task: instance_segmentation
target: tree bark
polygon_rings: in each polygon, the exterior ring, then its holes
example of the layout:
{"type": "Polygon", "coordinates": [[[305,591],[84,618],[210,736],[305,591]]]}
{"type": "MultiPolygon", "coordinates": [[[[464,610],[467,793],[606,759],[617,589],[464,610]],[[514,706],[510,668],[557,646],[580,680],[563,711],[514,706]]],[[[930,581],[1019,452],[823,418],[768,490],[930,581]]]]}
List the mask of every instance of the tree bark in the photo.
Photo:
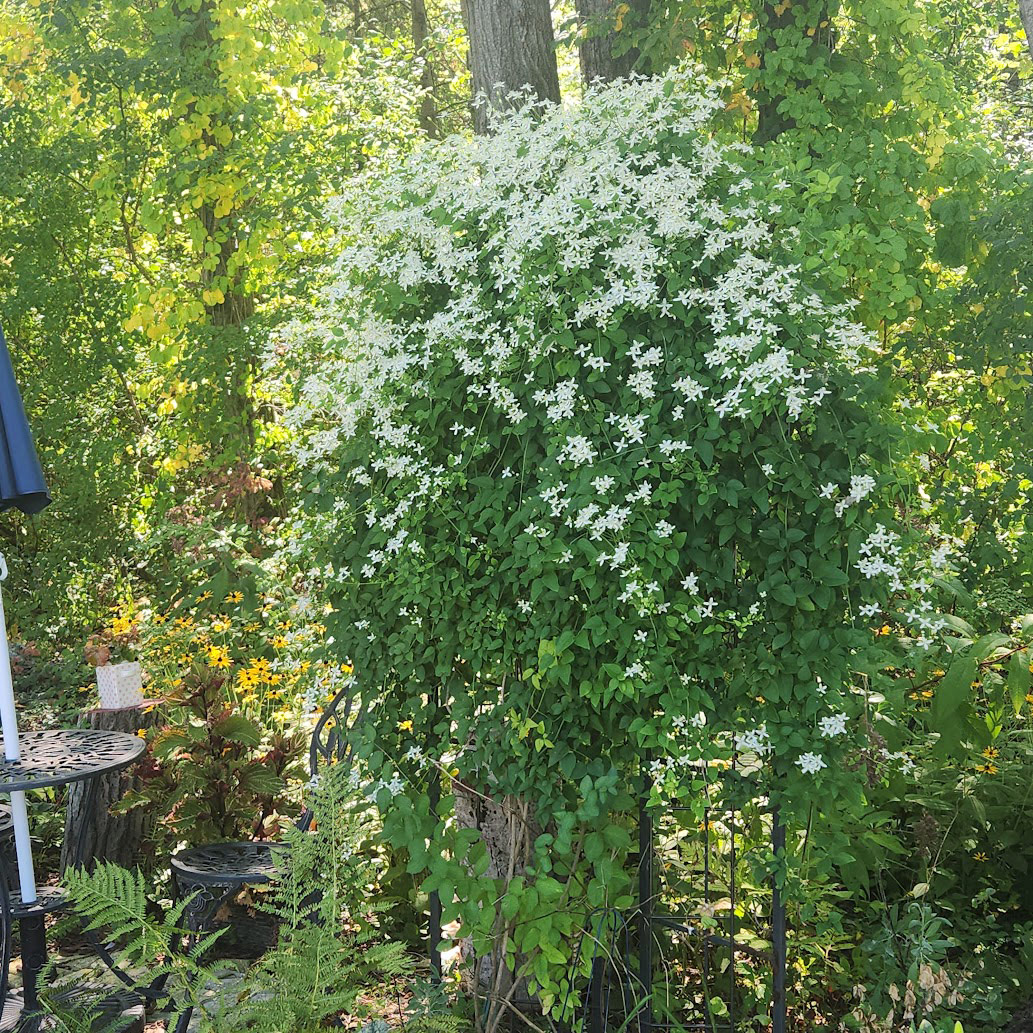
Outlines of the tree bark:
{"type": "Polygon", "coordinates": [[[509,94],[527,88],[540,100],[559,102],[560,94],[554,39],[549,0],[462,0],[462,10],[469,41],[469,61],[474,102],[473,117],[475,133],[483,134],[490,131],[488,105],[500,111],[517,105],[521,101],[509,94]],[[482,95],[487,98],[487,105],[478,101],[482,95]]]}
{"type": "Polygon", "coordinates": [[[1031,57],[1033,57],[1033,0],[1018,0],[1020,17],[1025,33],[1028,47],[1031,57]]]}
{"type": "Polygon", "coordinates": [[[581,73],[586,86],[598,80],[608,83],[627,76],[632,72],[639,55],[637,49],[633,48],[618,56],[614,56],[614,45],[629,15],[638,24],[645,18],[649,8],[649,0],[636,0],[626,5],[618,5],[612,0],[576,0],[576,12],[581,25],[582,36],[579,45],[579,54],[581,73]],[[625,7],[623,14],[618,12],[619,7],[625,7]]]}
{"type": "Polygon", "coordinates": [[[425,0],[411,0],[411,15],[414,49],[417,59],[422,61],[420,81],[421,85],[421,95],[419,115],[421,128],[428,137],[438,138],[437,115],[433,90],[435,85],[434,70],[431,64],[427,43],[429,32],[429,25],[425,0]]]}
{"type": "MultiPolygon", "coordinates": [[[[88,807],[88,782],[78,782],[69,786],[66,814],[66,829],[61,858],[62,871],[74,861],[80,835],[82,839],[82,861],[88,868],[93,861],[106,860],[131,868],[140,864],[142,844],[154,818],[143,808],[136,808],[125,814],[112,815],[110,810],[128,791],[139,787],[140,779],[134,767],[98,778],[92,804],[88,807]]],[[[79,718],[79,727],[133,733],[153,725],[156,719],[156,710],[135,707],[119,710],[99,710],[88,712],[79,718]]]]}
{"type": "MultiPolygon", "coordinates": [[[[490,861],[484,876],[502,881],[506,887],[515,877],[523,876],[532,857],[534,842],[543,831],[531,815],[531,806],[514,796],[495,798],[483,789],[475,789],[457,780],[454,784],[455,817],[458,827],[478,830],[490,861]]],[[[498,913],[496,918],[494,950],[489,954],[476,958],[471,938],[460,943],[460,952],[466,962],[476,961],[462,988],[483,1003],[478,1011],[476,1027],[482,1033],[495,1033],[514,1008],[520,1012],[540,1010],[540,1001],[529,993],[526,977],[515,978],[515,973],[525,961],[524,955],[516,953],[512,969],[506,961],[506,944],[513,929],[498,913]]]]}
{"type": "MultiPolygon", "coordinates": [[[[780,48],[776,34],[783,32],[812,30],[809,34],[808,56],[815,68],[828,63],[835,48],[835,38],[832,26],[833,9],[839,5],[830,0],[805,0],[797,5],[765,3],[762,10],[759,37],[761,48],[761,69],[769,70],[771,65],[770,57],[780,48]],[[801,22],[800,7],[805,10],[806,15],[801,22]],[[797,30],[802,24],[805,28],[797,30]]],[[[777,89],[763,88],[759,96],[757,126],[752,143],[760,145],[773,141],[784,132],[795,127],[795,120],[778,109],[789,93],[812,86],[821,73],[817,71],[810,80],[792,80],[777,89]]]]}

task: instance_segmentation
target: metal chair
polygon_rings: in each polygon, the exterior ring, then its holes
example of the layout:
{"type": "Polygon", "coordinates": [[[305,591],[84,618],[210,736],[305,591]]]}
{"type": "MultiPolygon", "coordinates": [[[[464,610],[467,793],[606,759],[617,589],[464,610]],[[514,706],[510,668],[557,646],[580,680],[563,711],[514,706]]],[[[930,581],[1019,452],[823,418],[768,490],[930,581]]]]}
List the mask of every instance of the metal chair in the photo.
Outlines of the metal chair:
{"type": "Polygon", "coordinates": [[[60,886],[42,886],[37,889],[37,900],[31,904],[23,904],[18,880],[16,876],[17,864],[15,851],[13,819],[8,805],[0,803],[0,866],[13,917],[17,921],[63,909],[67,901],[67,895],[60,886]]]}
{"type": "MultiPolygon", "coordinates": [[[[82,984],[53,994],[50,1002],[60,1014],[75,1019],[76,1027],[100,1030],[117,1030],[121,1033],[142,1033],[144,1022],[143,999],[133,993],[98,984],[82,984]]],[[[52,1016],[35,1007],[29,1008],[21,990],[10,989],[9,975],[13,936],[13,924],[16,916],[8,886],[9,879],[6,867],[0,858],[0,1000],[2,1004],[0,1015],[0,1033],[39,1033],[65,1027],[58,1024],[52,1016]]]]}
{"type": "MultiPolygon", "coordinates": [[[[275,852],[285,849],[280,843],[245,841],[219,843],[188,848],[173,855],[171,862],[174,890],[178,898],[191,897],[185,917],[188,928],[195,932],[207,931],[221,906],[245,886],[269,883],[279,871],[275,852]]],[[[309,751],[310,774],[316,778],[323,764],[351,764],[353,739],[347,734],[355,700],[353,679],[349,678],[327,706],[314,728],[309,751]]],[[[314,814],[306,807],[295,825],[304,832],[310,827],[314,814]]],[[[356,712],[352,727],[362,718],[362,707],[356,712]]]]}

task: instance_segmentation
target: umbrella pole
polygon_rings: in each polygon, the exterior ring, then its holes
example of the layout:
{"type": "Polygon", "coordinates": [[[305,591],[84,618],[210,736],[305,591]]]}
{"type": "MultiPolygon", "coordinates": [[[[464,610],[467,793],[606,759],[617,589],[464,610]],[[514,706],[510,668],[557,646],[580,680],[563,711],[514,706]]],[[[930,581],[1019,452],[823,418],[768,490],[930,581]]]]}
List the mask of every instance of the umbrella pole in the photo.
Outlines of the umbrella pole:
{"type": "MultiPolygon", "coordinates": [[[[21,919],[24,1006],[27,1013],[38,1010],[37,984],[39,973],[46,963],[47,957],[44,921],[42,914],[34,914],[21,919]]],[[[9,762],[20,760],[20,749],[5,615],[2,596],[0,591],[0,726],[3,730],[5,759],[9,762]]],[[[12,792],[10,796],[12,818],[14,829],[20,893],[24,905],[36,902],[37,894],[25,797],[23,792],[12,792]]],[[[6,579],[8,572],[5,558],[0,553],[0,584],[6,579]]]]}
{"type": "MultiPolygon", "coordinates": [[[[10,762],[17,762],[20,758],[20,747],[11,670],[6,622],[2,596],[0,591],[0,726],[3,732],[5,759],[10,762]]],[[[16,792],[11,794],[11,806],[14,829],[20,889],[23,902],[27,904],[36,902],[36,886],[24,793],[16,792]]],[[[8,572],[5,557],[0,553],[0,584],[6,579],[8,572]]]]}

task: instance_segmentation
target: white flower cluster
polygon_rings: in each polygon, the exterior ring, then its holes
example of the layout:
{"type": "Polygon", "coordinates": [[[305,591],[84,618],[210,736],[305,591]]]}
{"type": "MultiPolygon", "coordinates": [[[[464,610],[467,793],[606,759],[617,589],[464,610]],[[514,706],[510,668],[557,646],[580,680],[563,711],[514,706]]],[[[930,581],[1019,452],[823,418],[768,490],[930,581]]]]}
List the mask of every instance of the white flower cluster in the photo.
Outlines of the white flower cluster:
{"type": "MultiPolygon", "coordinates": [[[[433,543],[423,539],[425,520],[473,467],[507,487],[518,540],[532,550],[561,544],[560,563],[597,568],[620,580],[614,595],[633,619],[667,613],[677,600],[696,622],[736,619],[718,590],[682,567],[667,581],[652,573],[651,554],[677,549],[683,529],[660,489],[669,470],[692,459],[700,426],[717,422],[729,427],[770,418],[783,426],[817,417],[829,393],[830,372],[859,368],[872,345],[863,329],[804,285],[797,268],[775,260],[770,218],[778,208],[756,200],[736,147],[716,143],[707,125],[723,104],[718,87],[701,88],[684,68],[659,78],[590,91],[583,105],[522,110],[500,119],[493,137],[428,146],[390,173],[363,180],[329,207],[342,247],[315,315],[284,332],[275,343],[276,360],[308,370],[289,418],[302,464],[325,469],[337,467],[360,432],[369,438],[368,456],[345,471],[364,500],[360,519],[376,533],[366,554],[336,577],[348,583],[404,578],[415,556],[432,560],[433,543]],[[447,417],[429,415],[442,370],[454,386],[447,417]],[[532,437],[545,442],[545,455],[525,466],[513,442],[532,437]],[[649,341],[620,333],[633,320],[671,329],[649,341]],[[690,324],[694,347],[678,346],[690,324]]],[[[857,568],[866,579],[885,577],[889,592],[904,589],[896,534],[880,526],[865,544],[857,568]]],[[[643,654],[624,657],[624,678],[648,682],[650,629],[639,628],[633,638],[643,654]]],[[[859,473],[834,505],[838,517],[876,490],[876,477],[859,473]]],[[[737,748],[762,756],[774,748],[763,725],[738,736],[737,748]]],[[[845,714],[822,719],[821,734],[830,739],[845,732],[845,714]]],[[[525,624],[537,613],[521,585],[513,602],[525,624]]],[[[810,752],[797,761],[809,773],[825,765],[810,752]]],[[[841,489],[832,481],[820,493],[831,500],[841,489]]]]}
{"type": "MultiPolygon", "coordinates": [[[[466,375],[468,396],[492,406],[514,425],[532,418],[528,401],[540,408],[532,417],[554,424],[573,419],[584,401],[578,380],[570,377],[530,392],[524,389],[555,352],[528,318],[521,326],[498,318],[507,300],[526,300],[529,259],[554,250],[556,271],[534,274],[542,314],[556,311],[563,283],[601,263],[605,272],[566,320],[569,328],[608,326],[620,308],[676,317],[689,309],[702,309],[715,337],[701,369],[681,372],[662,385],[663,349],[646,341],[631,341],[626,353],[628,401],[650,403],[673,388],[684,403],[697,403],[722,416],[747,417],[759,404],[796,419],[826,396],[812,369],[780,341],[782,320],[808,314],[826,319],[828,338],[845,359],[854,360],[867,342],[863,331],[799,285],[796,270],[762,257],[772,238],[763,207],[742,195],[729,207],[710,195],[739,173],[734,150],[705,137],[706,122],[723,105],[716,88],[697,92],[687,72],[667,77],[600,92],[579,107],[519,113],[501,122],[493,138],[427,150],[393,174],[365,181],[332,205],[329,213],[346,241],[315,325],[307,328],[333,342],[336,328],[346,331],[339,354],[307,378],[293,422],[300,425],[319,413],[319,430],[306,436],[301,458],[311,462],[329,456],[369,417],[384,452],[372,465],[390,475],[421,478],[424,496],[432,493],[443,475],[421,454],[417,428],[396,419],[392,388],[419,392],[421,375],[446,348],[466,375]],[[362,303],[366,283],[393,284],[415,297],[420,289],[447,290],[449,301],[401,323],[362,303]],[[686,284],[672,293],[668,255],[691,241],[706,259],[724,259],[724,271],[708,284],[686,284]],[[705,141],[692,157],[666,160],[648,144],[662,133],[705,141]],[[491,254],[495,284],[487,300],[478,288],[484,254],[491,254]],[[482,224],[486,238],[476,245],[449,224],[482,224]]],[[[645,442],[652,414],[646,409],[615,413],[617,452],[645,442]]],[[[557,459],[576,465],[591,463],[605,446],[581,434],[563,437],[557,459]]],[[[582,351],[583,370],[602,374],[612,360],[582,351]]],[[[455,425],[459,439],[473,430],[455,425]]],[[[671,439],[669,450],[686,446],[671,439]]]]}
{"type": "MultiPolygon", "coordinates": [[[[874,491],[877,485],[876,479],[870,475],[852,475],[846,495],[836,502],[835,509],[837,517],[842,517],[850,506],[860,503],[874,491]]],[[[820,497],[828,499],[833,498],[838,492],[838,486],[833,482],[823,485],[819,493],[820,497]]]]}

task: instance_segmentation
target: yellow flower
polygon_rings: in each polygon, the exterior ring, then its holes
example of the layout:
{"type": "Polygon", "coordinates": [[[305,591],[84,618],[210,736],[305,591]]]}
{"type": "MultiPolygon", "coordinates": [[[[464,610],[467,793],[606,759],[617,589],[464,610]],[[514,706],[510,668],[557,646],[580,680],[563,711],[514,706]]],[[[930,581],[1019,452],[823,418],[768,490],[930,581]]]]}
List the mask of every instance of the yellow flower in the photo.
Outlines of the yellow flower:
{"type": "Polygon", "coordinates": [[[398,726],[399,730],[406,731],[413,731],[413,723],[410,719],[399,723],[398,726]]]}
{"type": "Polygon", "coordinates": [[[205,601],[212,598],[212,593],[209,589],[199,596],[199,601],[205,601]]]}
{"type": "Polygon", "coordinates": [[[274,649],[282,649],[288,647],[288,641],[283,635],[277,635],[272,638],[271,643],[274,649]]]}
{"type": "Polygon", "coordinates": [[[274,686],[280,683],[282,679],[282,675],[278,673],[274,674],[270,674],[267,679],[269,685],[274,686]]]}
{"type": "Polygon", "coordinates": [[[232,663],[228,653],[224,648],[216,646],[210,646],[208,652],[208,663],[210,667],[225,669],[230,667],[232,663]]]}
{"type": "Polygon", "coordinates": [[[238,591],[234,591],[227,594],[225,601],[228,603],[234,603],[234,604],[242,602],[243,598],[242,592],[238,591]]]}
{"type": "Polygon", "coordinates": [[[984,862],[988,860],[988,856],[985,852],[979,851],[972,855],[974,860],[978,862],[984,862]]]}
{"type": "Polygon", "coordinates": [[[993,763],[988,761],[987,763],[978,765],[976,767],[976,771],[990,775],[994,775],[998,773],[998,767],[993,763]]]}
{"type": "Polygon", "coordinates": [[[988,745],[982,752],[983,756],[991,760],[995,759],[999,756],[999,752],[997,748],[988,745]]]}
{"type": "Polygon", "coordinates": [[[250,662],[249,668],[251,675],[258,681],[265,680],[271,674],[269,663],[265,658],[259,658],[250,662]]]}
{"type": "Polygon", "coordinates": [[[213,621],[212,626],[212,631],[219,632],[228,631],[232,626],[232,622],[227,618],[220,616],[213,621]]]}

